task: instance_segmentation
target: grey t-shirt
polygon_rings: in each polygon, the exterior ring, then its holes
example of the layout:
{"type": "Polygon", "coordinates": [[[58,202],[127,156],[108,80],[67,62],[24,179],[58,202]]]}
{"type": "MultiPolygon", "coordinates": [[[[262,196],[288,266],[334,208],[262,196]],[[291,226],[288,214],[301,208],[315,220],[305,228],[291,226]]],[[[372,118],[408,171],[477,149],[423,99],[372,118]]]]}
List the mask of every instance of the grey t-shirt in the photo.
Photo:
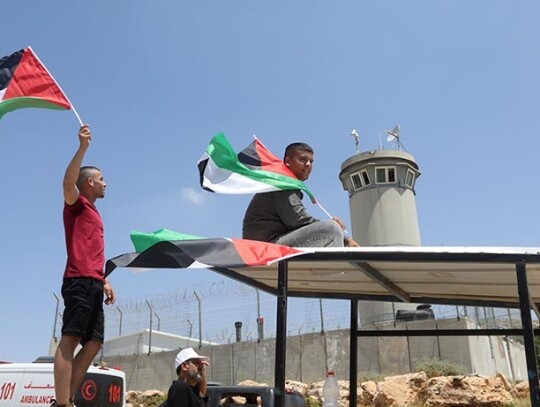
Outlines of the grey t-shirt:
{"type": "Polygon", "coordinates": [[[320,221],[308,213],[302,202],[303,195],[300,190],[290,190],[255,194],[246,211],[243,222],[243,238],[260,241],[274,242],[279,237],[291,231],[312,223],[320,221]]]}

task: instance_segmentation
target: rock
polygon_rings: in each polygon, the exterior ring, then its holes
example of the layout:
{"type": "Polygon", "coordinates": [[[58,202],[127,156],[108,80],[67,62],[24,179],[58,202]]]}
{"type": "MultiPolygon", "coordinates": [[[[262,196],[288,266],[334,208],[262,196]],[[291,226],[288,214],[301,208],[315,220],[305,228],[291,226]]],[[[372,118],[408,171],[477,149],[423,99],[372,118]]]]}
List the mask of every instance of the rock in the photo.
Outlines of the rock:
{"type": "MultiPolygon", "coordinates": [[[[428,380],[427,375],[423,372],[418,373],[387,377],[382,382],[367,381],[359,384],[357,390],[357,405],[364,407],[399,407],[410,406],[441,407],[496,407],[510,405],[514,399],[530,399],[528,381],[521,382],[512,387],[503,374],[498,374],[494,377],[489,377],[476,375],[462,376],[436,377],[428,380]]],[[[166,397],[163,392],[156,390],[149,390],[144,392],[136,391],[126,391],[126,407],[140,407],[157,406],[166,397]]],[[[305,397],[322,404],[322,396],[324,381],[308,384],[297,381],[289,380],[285,383],[287,389],[292,389],[298,391],[305,397]]],[[[338,399],[340,407],[349,407],[349,382],[344,380],[338,380],[340,394],[338,399]]],[[[250,380],[243,380],[237,386],[269,386],[265,383],[260,383],[250,380]]],[[[229,401],[244,405],[246,401],[243,397],[234,397],[229,401]]]]}
{"type": "Polygon", "coordinates": [[[141,392],[140,391],[136,391],[130,390],[125,393],[126,403],[132,403],[136,401],[139,396],[141,392]]]}
{"type": "Polygon", "coordinates": [[[428,397],[425,405],[428,407],[454,407],[458,406],[481,407],[495,407],[507,405],[512,401],[511,393],[506,388],[504,381],[499,377],[471,376],[451,376],[447,377],[437,377],[433,378],[428,381],[428,397]]]}
{"type": "Polygon", "coordinates": [[[367,381],[360,384],[358,388],[357,401],[357,405],[362,406],[371,406],[373,403],[373,399],[377,391],[377,383],[373,381],[367,381]]]}
{"type": "Polygon", "coordinates": [[[427,375],[423,372],[418,373],[397,376],[387,377],[382,381],[377,384],[377,390],[373,398],[373,406],[380,407],[387,407],[406,406],[410,405],[421,404],[425,401],[427,393],[427,375]]]}
{"type": "Polygon", "coordinates": [[[302,382],[290,380],[285,381],[285,388],[287,389],[291,389],[300,392],[304,398],[307,394],[309,386],[308,384],[302,382]]]}
{"type": "Polygon", "coordinates": [[[156,390],[148,390],[143,392],[139,391],[126,391],[126,407],[143,407],[154,406],[159,404],[165,399],[165,395],[162,391],[156,390]]]}
{"type": "Polygon", "coordinates": [[[504,386],[507,391],[511,392],[512,388],[512,386],[505,376],[505,375],[501,373],[497,373],[496,376],[497,377],[503,382],[504,386]]]}
{"type": "Polygon", "coordinates": [[[145,398],[151,398],[157,396],[155,395],[163,397],[164,395],[165,394],[161,391],[157,390],[148,390],[141,393],[140,397],[145,398]]]}
{"type": "Polygon", "coordinates": [[[514,387],[512,391],[513,396],[518,399],[529,399],[530,397],[529,385],[528,381],[524,381],[517,383],[514,387]]]}

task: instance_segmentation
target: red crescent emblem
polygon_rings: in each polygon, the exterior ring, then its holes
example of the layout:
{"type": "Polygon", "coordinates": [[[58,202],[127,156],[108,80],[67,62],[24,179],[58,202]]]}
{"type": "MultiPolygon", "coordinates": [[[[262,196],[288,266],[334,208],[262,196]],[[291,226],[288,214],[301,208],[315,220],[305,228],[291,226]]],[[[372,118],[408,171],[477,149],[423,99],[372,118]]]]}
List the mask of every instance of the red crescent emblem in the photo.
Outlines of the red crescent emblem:
{"type": "Polygon", "coordinates": [[[81,394],[84,400],[91,401],[96,397],[97,391],[97,386],[94,380],[86,380],[83,384],[81,388],[81,394]]]}

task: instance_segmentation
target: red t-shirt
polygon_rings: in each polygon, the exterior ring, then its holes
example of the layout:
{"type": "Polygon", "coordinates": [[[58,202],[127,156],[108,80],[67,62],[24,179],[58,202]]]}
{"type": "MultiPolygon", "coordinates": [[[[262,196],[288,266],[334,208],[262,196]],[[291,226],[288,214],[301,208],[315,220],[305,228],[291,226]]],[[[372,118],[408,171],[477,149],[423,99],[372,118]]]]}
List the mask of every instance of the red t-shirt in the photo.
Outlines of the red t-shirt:
{"type": "Polygon", "coordinates": [[[64,274],[64,278],[83,277],[89,277],[104,281],[104,271],[103,269],[105,261],[104,248],[104,233],[103,222],[100,215],[95,206],[84,197],[80,195],[77,200],[73,205],[64,204],[63,216],[66,242],[67,256],[66,268],[64,274]]]}

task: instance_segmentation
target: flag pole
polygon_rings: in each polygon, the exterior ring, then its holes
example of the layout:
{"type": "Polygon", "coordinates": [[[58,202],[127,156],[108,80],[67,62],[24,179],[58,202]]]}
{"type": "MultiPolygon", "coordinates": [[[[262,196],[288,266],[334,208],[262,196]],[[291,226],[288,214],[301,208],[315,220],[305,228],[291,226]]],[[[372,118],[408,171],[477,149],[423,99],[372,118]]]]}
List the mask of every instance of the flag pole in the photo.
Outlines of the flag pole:
{"type": "Polygon", "coordinates": [[[84,125],[83,121],[82,121],[80,116],[74,106],[72,104],[71,109],[75,115],[81,127],[84,125]]]}
{"type": "MultiPolygon", "coordinates": [[[[335,218],[317,201],[316,203],[323,212],[331,219],[335,218]]],[[[344,228],[344,233],[348,235],[349,234],[347,230],[345,229],[344,228]]]]}
{"type": "Polygon", "coordinates": [[[332,219],[333,217],[321,204],[317,201],[316,203],[319,207],[328,217],[332,219]]]}

